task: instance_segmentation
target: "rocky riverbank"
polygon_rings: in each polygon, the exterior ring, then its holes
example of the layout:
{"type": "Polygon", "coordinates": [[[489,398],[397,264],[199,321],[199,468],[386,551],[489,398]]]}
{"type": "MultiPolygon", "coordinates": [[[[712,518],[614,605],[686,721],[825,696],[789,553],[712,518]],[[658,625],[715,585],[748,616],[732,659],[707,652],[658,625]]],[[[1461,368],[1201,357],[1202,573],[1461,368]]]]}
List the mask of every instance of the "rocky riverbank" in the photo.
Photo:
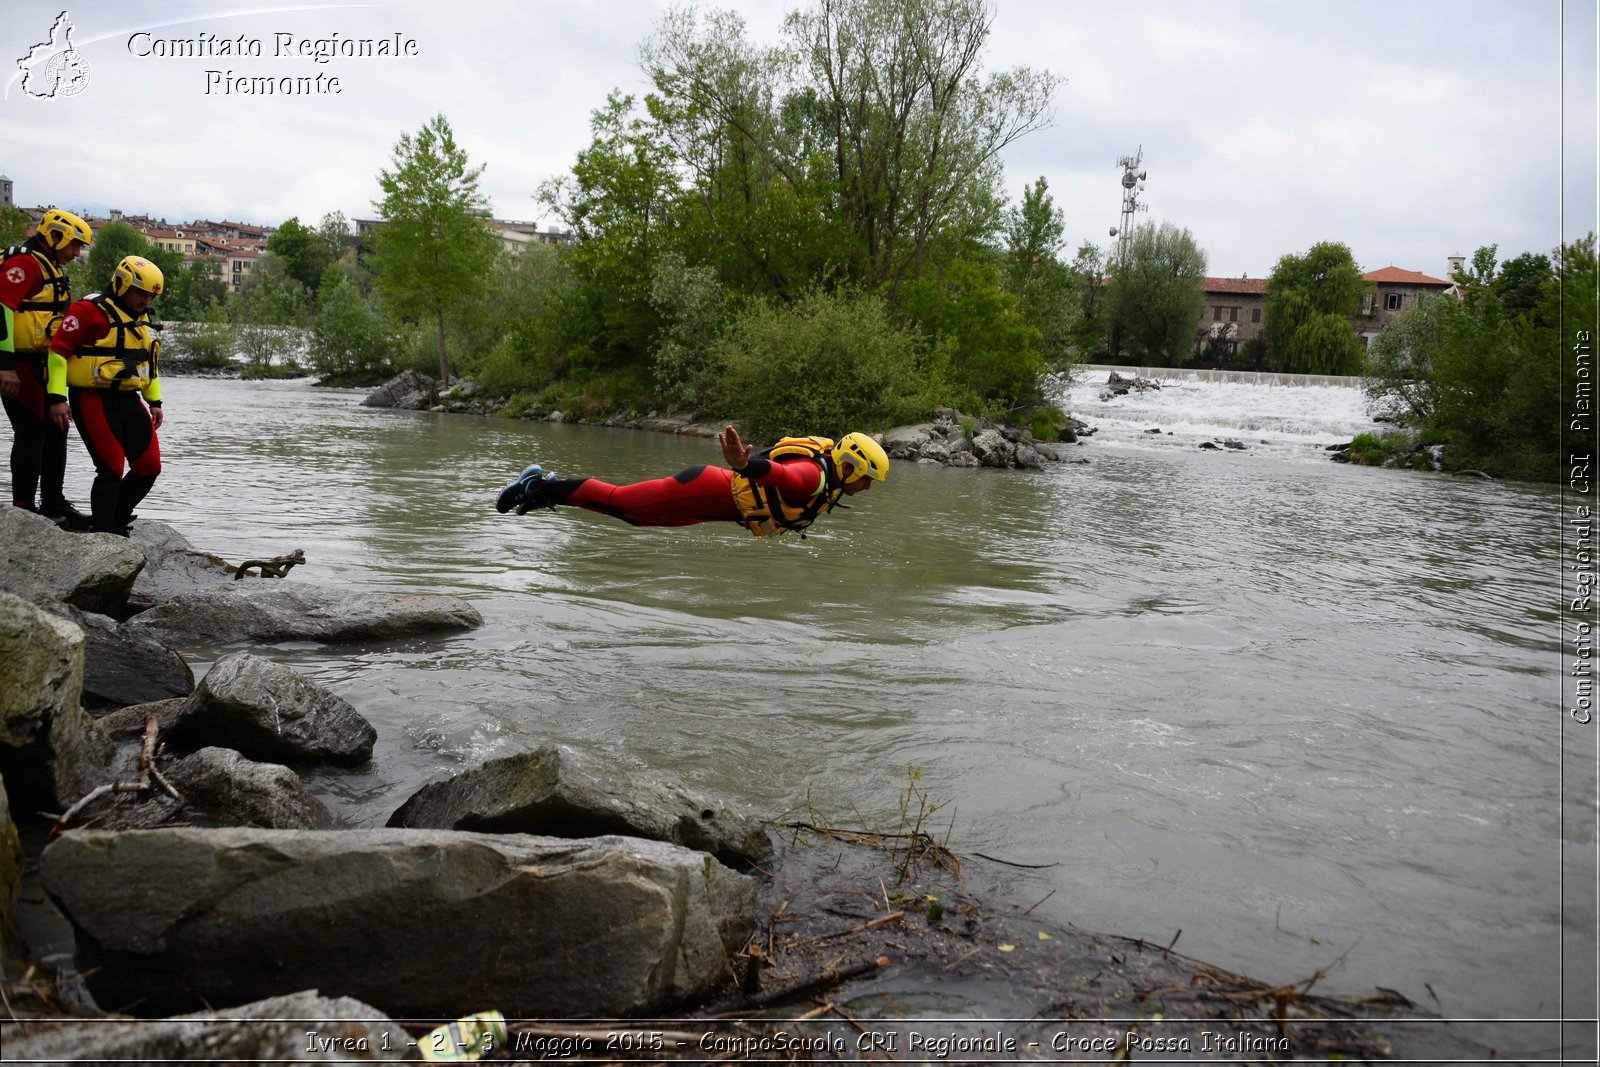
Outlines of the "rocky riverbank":
{"type": "MultiPolygon", "coordinates": [[[[473,606],[451,597],[382,595],[321,588],[290,571],[292,556],[231,566],[157,523],[136,523],[134,539],[66,532],[16,509],[0,517],[0,658],[8,672],[0,707],[0,828],[7,1015],[0,1028],[8,1059],[47,1060],[416,1058],[415,1040],[441,1020],[490,1009],[506,1013],[525,1059],[586,1049],[596,1058],[765,1059],[992,1058],[985,1041],[1022,1059],[1073,1051],[1097,1062],[1153,1048],[1280,1059],[1337,1054],[1376,1060],[1420,1041],[1345,1019],[1415,1013],[1397,993],[1344,1001],[1312,995],[1320,974],[1286,985],[1255,982],[1147,943],[1050,926],[1030,919],[1031,908],[973,898],[957,858],[913,827],[845,828],[813,822],[774,824],[668,778],[613,766],[558,739],[445,777],[398,801],[385,826],[338,826],[296,772],[317,764],[369,767],[376,733],[356,708],[285,665],[256,655],[262,642],[363,640],[479,625],[473,606]],[[73,967],[53,977],[36,966],[12,925],[22,868],[36,863],[38,884],[74,932],[73,967]],[[202,644],[216,660],[197,685],[185,657],[202,644]],[[551,1018],[631,1019],[627,1027],[535,1022],[551,1018]],[[1002,1035],[985,1017],[1040,1020],[1002,1035]]],[[[1455,1040],[1440,1023],[1427,1041],[1455,1040]]]]}
{"type": "MultiPolygon", "coordinates": [[[[1094,429],[1072,418],[1054,443],[1039,441],[1025,428],[967,416],[953,409],[940,408],[929,422],[892,428],[876,436],[892,460],[965,467],[1036,469],[1055,462],[1088,462],[1071,456],[1064,448],[1092,435],[1094,429]]],[[[409,370],[371,391],[362,404],[372,407],[487,415],[505,415],[508,402],[502,398],[481,397],[473,383],[463,380],[441,393],[435,378],[409,370]]],[[[573,416],[558,410],[541,412],[529,407],[515,416],[530,421],[590,423],[604,426],[714,438],[724,423],[702,421],[698,415],[677,415],[625,410],[599,421],[573,416]]]]}

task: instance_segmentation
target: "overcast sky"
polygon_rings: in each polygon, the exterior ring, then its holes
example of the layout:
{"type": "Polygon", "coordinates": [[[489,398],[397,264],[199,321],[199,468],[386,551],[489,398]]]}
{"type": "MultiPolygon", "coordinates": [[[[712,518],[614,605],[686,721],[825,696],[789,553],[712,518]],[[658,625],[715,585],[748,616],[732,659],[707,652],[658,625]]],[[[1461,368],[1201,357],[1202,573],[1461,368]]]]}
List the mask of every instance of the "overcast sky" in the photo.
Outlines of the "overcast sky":
{"type": "MultiPolygon", "coordinates": [[[[1026,65],[1062,76],[1053,126],[1012,145],[1005,158],[1010,195],[1043,175],[1066,219],[1069,253],[1084,239],[1106,246],[1121,209],[1118,157],[1141,149],[1149,176],[1141,219],[1187,227],[1208,254],[1209,274],[1266,276],[1279,256],[1327,239],[1347,243],[1364,270],[1394,265],[1442,276],[1448,255],[1498,243],[1502,258],[1550,247],[1596,228],[1596,5],[1593,0],[1322,2],[1130,0],[997,0],[987,69],[1026,65]]],[[[668,6],[665,0],[423,0],[352,5],[279,5],[187,0],[68,3],[6,0],[0,19],[7,82],[0,110],[0,172],[12,179],[18,205],[52,204],[99,215],[113,208],[180,221],[205,216],[273,225],[293,215],[311,224],[330,211],[368,217],[396,138],[442,111],[472,159],[487,165],[482,184],[497,217],[555,222],[532,195],[543,179],[565,172],[589,139],[588,118],[613,88],[643,94],[638,48],[668,6]],[[33,54],[37,92],[59,44],[35,50],[65,9],[87,77],[75,94],[36,98],[25,89],[17,61],[33,54]],[[329,60],[274,55],[279,44],[337,36],[414,40],[415,55],[329,60]],[[208,73],[338,78],[340,93],[263,97],[227,93],[208,73]],[[202,36],[260,42],[261,57],[156,55],[171,40],[194,42],[202,36]]],[[[753,39],[777,41],[783,14],[804,0],[735,0],[753,39]]]]}

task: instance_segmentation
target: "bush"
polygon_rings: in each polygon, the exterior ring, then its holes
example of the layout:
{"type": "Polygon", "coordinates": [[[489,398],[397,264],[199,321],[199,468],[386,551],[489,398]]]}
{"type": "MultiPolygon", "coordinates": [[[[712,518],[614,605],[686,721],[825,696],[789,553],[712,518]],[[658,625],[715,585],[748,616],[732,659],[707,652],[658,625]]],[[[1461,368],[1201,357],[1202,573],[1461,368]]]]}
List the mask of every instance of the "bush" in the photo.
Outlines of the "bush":
{"type": "Polygon", "coordinates": [[[919,367],[916,336],[894,326],[884,302],[877,296],[811,292],[791,307],[762,300],[749,305],[716,340],[710,353],[717,408],[740,422],[751,440],[769,440],[786,435],[817,434],[835,436],[851,430],[893,425],[910,420],[932,407],[925,378],[919,367]]]}

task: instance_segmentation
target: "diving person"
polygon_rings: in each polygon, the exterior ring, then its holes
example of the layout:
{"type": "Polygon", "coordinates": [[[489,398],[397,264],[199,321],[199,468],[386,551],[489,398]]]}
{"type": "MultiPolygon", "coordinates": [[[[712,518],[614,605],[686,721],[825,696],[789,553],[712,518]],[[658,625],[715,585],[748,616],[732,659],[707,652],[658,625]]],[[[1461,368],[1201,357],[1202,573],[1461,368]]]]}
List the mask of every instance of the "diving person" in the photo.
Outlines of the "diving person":
{"type": "Polygon", "coordinates": [[[44,213],[35,232],[22,243],[5,250],[0,260],[0,398],[13,430],[10,464],[13,506],[38,512],[73,528],[86,528],[90,523],[64,495],[67,442],[67,427],[48,417],[46,396],[47,354],[50,337],[71,303],[69,283],[63,268],[93,243],[93,231],[81,217],[54,207],[44,213]]]}
{"type": "Polygon", "coordinates": [[[501,514],[514,510],[520,515],[534,509],[573,506],[611,516],[637,526],[680,526],[719,521],[738,522],[756,536],[768,537],[803,531],[846,496],[853,496],[885,480],[890,460],[881,446],[869,436],[853,431],[836,442],[823,437],[789,437],[760,452],[742,442],[731,424],[716,437],[729,467],[695,466],[669,477],[618,486],[593,478],[562,479],[534,464],[500,492],[495,505],[501,514]]]}
{"type": "Polygon", "coordinates": [[[72,304],[50,342],[48,385],[51,417],[64,429],[70,415],[94,463],[96,474],[91,491],[92,530],[128,536],[134,509],[150,490],[162,469],[157,431],[163,423],[161,385],[158,370],[160,346],[147,315],[149,305],[164,289],[164,277],[157,265],[137,255],[121,259],[112,275],[108,294],[95,293],[72,304]]]}

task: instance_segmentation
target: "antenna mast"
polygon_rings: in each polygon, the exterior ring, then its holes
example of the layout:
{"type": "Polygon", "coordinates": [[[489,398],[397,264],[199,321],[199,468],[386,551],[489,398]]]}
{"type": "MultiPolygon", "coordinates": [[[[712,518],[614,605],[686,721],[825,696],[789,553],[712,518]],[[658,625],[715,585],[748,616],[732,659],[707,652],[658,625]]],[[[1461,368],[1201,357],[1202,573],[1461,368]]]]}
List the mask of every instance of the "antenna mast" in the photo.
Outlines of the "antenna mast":
{"type": "Polygon", "coordinates": [[[1141,169],[1142,144],[1133,156],[1124,156],[1116,162],[1123,170],[1121,181],[1123,192],[1120,226],[1110,228],[1110,235],[1118,238],[1117,258],[1120,263],[1125,258],[1133,230],[1133,216],[1135,212],[1147,210],[1147,206],[1138,202],[1139,194],[1145,189],[1147,172],[1141,169]]]}

